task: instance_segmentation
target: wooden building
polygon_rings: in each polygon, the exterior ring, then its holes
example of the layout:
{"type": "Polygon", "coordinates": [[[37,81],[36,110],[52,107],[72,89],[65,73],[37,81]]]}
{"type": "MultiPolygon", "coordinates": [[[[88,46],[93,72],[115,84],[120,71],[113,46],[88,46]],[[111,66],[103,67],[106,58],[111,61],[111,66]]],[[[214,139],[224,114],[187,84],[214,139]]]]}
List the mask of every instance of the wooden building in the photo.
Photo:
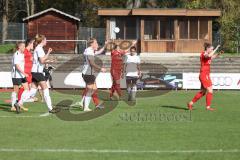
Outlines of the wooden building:
{"type": "Polygon", "coordinates": [[[139,9],[98,9],[98,15],[103,17],[106,21],[106,39],[112,39],[116,41],[131,40],[138,39],[139,43],[138,45],[140,52],[155,53],[166,53],[170,52],[181,53],[199,53],[203,48],[204,42],[212,42],[212,20],[222,15],[219,10],[201,9],[196,10],[182,9],[145,9],[141,8],[139,9]],[[118,33],[114,31],[114,30],[117,26],[121,31],[118,33]]]}
{"type": "Polygon", "coordinates": [[[33,38],[38,34],[42,34],[46,36],[47,38],[47,48],[49,47],[53,48],[54,53],[72,53],[76,52],[77,43],[72,40],[77,40],[78,35],[78,31],[80,19],[53,8],[48,9],[30,16],[23,19],[24,22],[27,23],[27,32],[28,38],[33,38]]]}

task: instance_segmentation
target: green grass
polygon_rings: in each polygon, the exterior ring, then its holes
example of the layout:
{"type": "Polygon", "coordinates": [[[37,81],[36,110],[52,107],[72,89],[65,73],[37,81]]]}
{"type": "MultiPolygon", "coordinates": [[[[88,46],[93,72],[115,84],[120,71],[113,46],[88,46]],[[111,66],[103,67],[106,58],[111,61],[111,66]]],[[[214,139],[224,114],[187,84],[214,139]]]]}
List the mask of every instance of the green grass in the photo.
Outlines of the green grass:
{"type": "MultiPolygon", "coordinates": [[[[4,103],[4,99],[9,99],[11,93],[0,93],[0,159],[9,160],[15,160],[23,159],[27,160],[34,159],[54,160],[65,159],[92,159],[127,160],[140,159],[144,160],[148,159],[181,160],[189,159],[194,160],[211,159],[226,160],[236,159],[240,159],[240,121],[239,92],[235,91],[215,91],[212,106],[218,109],[213,112],[205,111],[205,98],[199,101],[195,106],[195,110],[191,112],[185,110],[186,106],[186,102],[192,98],[196,91],[172,91],[160,96],[137,99],[137,106],[129,106],[123,101],[119,102],[115,110],[98,118],[87,121],[74,121],[70,122],[61,120],[55,116],[45,117],[40,118],[39,115],[47,111],[47,109],[44,103],[34,103],[28,104],[30,111],[26,113],[22,113],[18,115],[9,111],[9,105],[4,103]],[[135,113],[139,113],[143,116],[150,113],[155,113],[165,115],[170,119],[163,118],[149,119],[147,120],[134,118],[135,113]],[[99,151],[104,150],[128,150],[128,153],[116,152],[74,152],[73,149],[82,150],[89,150],[94,149],[99,151]],[[177,120],[171,119],[171,115],[184,115],[186,119],[182,120],[177,120]],[[220,150],[221,148],[224,152],[204,152],[208,150],[220,150]],[[56,152],[56,149],[64,149],[66,152],[56,152]],[[172,151],[195,151],[197,152],[185,152],[181,153],[172,151]],[[20,150],[17,152],[12,152],[8,149],[16,149],[20,150]],[[161,151],[158,153],[152,153],[147,151],[161,151]],[[53,149],[52,152],[47,152],[46,149],[53,149]],[[129,115],[127,118],[122,118],[123,115],[129,115]],[[22,116],[33,116],[31,117],[19,118],[22,116]],[[237,149],[232,153],[227,151],[237,149]],[[3,149],[9,150],[4,152],[3,149]],[[146,153],[140,152],[145,150],[146,153]],[[169,152],[161,152],[162,151],[171,151],[169,152]],[[132,119],[128,118],[132,116],[132,119]]],[[[54,105],[65,98],[71,99],[75,101],[81,98],[77,95],[71,95],[56,92],[51,93],[54,105]]],[[[73,108],[74,112],[81,113],[77,108],[73,108]]]]}
{"type": "Polygon", "coordinates": [[[0,46],[0,54],[3,54],[12,53],[15,46],[14,44],[3,44],[1,45],[0,46]]]}

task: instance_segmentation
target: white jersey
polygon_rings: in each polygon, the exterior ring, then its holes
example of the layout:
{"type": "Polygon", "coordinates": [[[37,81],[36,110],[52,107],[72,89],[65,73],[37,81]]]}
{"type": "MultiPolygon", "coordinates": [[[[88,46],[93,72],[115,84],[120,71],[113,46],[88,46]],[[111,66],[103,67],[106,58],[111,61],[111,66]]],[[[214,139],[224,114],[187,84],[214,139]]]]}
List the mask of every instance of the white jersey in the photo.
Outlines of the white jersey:
{"type": "Polygon", "coordinates": [[[92,47],[87,47],[89,48],[86,48],[83,54],[84,58],[84,64],[82,74],[87,75],[94,75],[94,70],[91,66],[89,62],[89,60],[94,60],[94,51],[92,47]]]}
{"type": "Polygon", "coordinates": [[[43,46],[39,45],[35,48],[33,56],[33,61],[32,72],[41,73],[43,73],[44,63],[43,65],[40,61],[40,57],[41,58],[45,56],[45,53],[43,49],[43,46]]]}
{"type": "Polygon", "coordinates": [[[124,62],[126,66],[126,76],[132,77],[136,77],[140,76],[138,74],[138,70],[137,65],[140,64],[140,57],[136,55],[130,56],[132,55],[126,55],[125,60],[125,62],[124,62]]]}
{"type": "Polygon", "coordinates": [[[20,65],[18,66],[20,67],[22,71],[24,71],[24,67],[25,63],[24,54],[19,52],[20,51],[16,51],[13,56],[12,61],[12,78],[25,78],[25,77],[16,67],[16,65],[20,65]]]}

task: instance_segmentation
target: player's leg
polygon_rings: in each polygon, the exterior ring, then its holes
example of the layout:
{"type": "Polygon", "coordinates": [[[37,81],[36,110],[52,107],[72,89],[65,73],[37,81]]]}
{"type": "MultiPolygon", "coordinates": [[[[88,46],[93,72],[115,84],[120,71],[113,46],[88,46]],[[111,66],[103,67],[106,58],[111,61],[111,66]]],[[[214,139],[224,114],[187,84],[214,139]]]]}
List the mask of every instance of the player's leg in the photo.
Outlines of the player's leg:
{"type": "Polygon", "coordinates": [[[22,86],[20,86],[18,93],[18,101],[20,101],[22,94],[24,91],[24,87],[22,86]]]}
{"type": "Polygon", "coordinates": [[[19,86],[17,85],[13,85],[13,92],[11,94],[11,104],[12,108],[11,106],[11,111],[16,111],[15,106],[14,108],[14,104],[17,102],[17,94],[19,91],[19,86]]]}
{"type": "Polygon", "coordinates": [[[211,86],[207,88],[206,101],[206,109],[212,111],[215,109],[211,108],[211,103],[213,96],[213,90],[212,86],[211,86]]]}
{"type": "Polygon", "coordinates": [[[27,82],[25,80],[23,84],[22,82],[22,88],[23,86],[24,90],[18,103],[21,109],[25,111],[28,111],[28,109],[23,106],[23,103],[27,101],[27,99],[31,98],[30,97],[29,86],[27,82]]]}
{"type": "Polygon", "coordinates": [[[39,84],[40,85],[42,90],[43,90],[43,96],[48,108],[49,113],[50,112],[53,111],[52,102],[50,95],[48,85],[47,87],[46,81],[40,81],[39,84]]]}
{"type": "Polygon", "coordinates": [[[131,94],[132,90],[132,81],[130,77],[126,77],[127,93],[128,93],[128,101],[132,100],[131,99],[131,95],[132,93],[131,94]]]}
{"type": "Polygon", "coordinates": [[[30,89],[31,87],[30,91],[29,95],[30,93],[30,98],[34,100],[32,101],[37,101],[36,95],[38,90],[38,84],[36,82],[32,82],[30,86],[31,86],[30,89]]]}
{"type": "Polygon", "coordinates": [[[111,100],[113,96],[115,91],[115,80],[113,79],[112,85],[110,91],[110,98],[111,100]]]}
{"type": "Polygon", "coordinates": [[[135,101],[136,99],[137,85],[136,86],[137,80],[137,78],[133,78],[132,81],[132,90],[131,95],[132,99],[131,100],[135,101]]]}
{"type": "Polygon", "coordinates": [[[89,83],[88,85],[87,83],[86,89],[87,87],[87,91],[84,99],[84,111],[91,111],[91,109],[89,107],[92,97],[92,95],[94,91],[94,83],[89,83]]]}
{"type": "Polygon", "coordinates": [[[188,104],[188,107],[191,111],[192,109],[192,105],[198,101],[200,99],[206,94],[206,90],[202,85],[201,89],[194,97],[188,104]]]}
{"type": "Polygon", "coordinates": [[[120,79],[119,79],[115,81],[116,83],[115,84],[115,88],[119,97],[123,96],[122,95],[120,85],[120,79]]]}

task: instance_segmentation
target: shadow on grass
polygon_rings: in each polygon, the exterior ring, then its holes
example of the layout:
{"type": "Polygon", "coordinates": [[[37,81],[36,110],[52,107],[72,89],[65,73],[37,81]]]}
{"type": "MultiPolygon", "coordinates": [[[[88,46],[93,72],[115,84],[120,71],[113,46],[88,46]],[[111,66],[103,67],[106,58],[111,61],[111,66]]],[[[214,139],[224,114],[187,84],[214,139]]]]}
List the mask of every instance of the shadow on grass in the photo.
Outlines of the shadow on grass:
{"type": "Polygon", "coordinates": [[[3,103],[1,104],[0,105],[0,111],[2,111],[11,112],[10,108],[11,110],[11,106],[12,105],[3,103]]]}
{"type": "Polygon", "coordinates": [[[164,105],[160,107],[167,108],[175,109],[182,110],[188,110],[188,109],[184,107],[174,106],[167,105],[164,105]]]}

